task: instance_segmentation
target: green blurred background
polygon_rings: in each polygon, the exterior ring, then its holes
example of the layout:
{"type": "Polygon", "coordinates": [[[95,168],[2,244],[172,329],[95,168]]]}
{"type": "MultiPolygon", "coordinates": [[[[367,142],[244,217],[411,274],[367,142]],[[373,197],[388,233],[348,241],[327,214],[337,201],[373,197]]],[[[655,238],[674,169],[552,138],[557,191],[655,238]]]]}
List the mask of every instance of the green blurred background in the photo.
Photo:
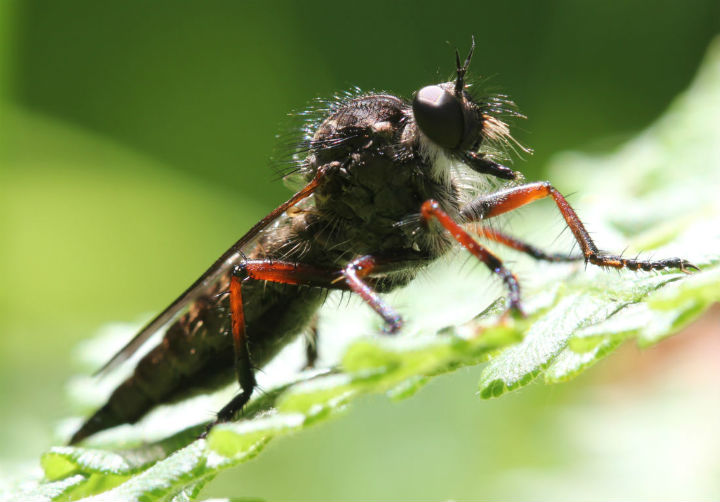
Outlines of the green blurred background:
{"type": "MultiPolygon", "coordinates": [[[[71,359],[72,347],[110,320],[134,321],[163,307],[249,226],[289,195],[267,166],[287,111],[302,109],[310,100],[355,86],[409,95],[420,86],[451,76],[455,46],[465,52],[474,33],[478,46],[472,70],[491,78],[487,87],[510,94],[529,118],[515,127],[516,138],[536,151],[530,159],[514,164],[531,178],[540,178],[551,154],[563,150],[606,151],[652,122],[690,81],[710,40],[720,31],[720,4],[717,0],[590,2],[579,1],[371,2],[120,2],[27,0],[0,2],[0,455],[0,467],[35,457],[53,443],[53,423],[71,412],[63,393],[64,380],[77,370],[71,359]]],[[[703,357],[700,330],[668,354],[667,344],[639,355],[631,347],[568,386],[535,386],[497,401],[482,402],[472,395],[479,372],[471,369],[438,380],[410,401],[392,405],[382,398],[365,399],[342,419],[272,445],[259,459],[221,476],[204,494],[300,499],[536,497],[570,498],[623,495],[687,496],[720,495],[720,482],[704,475],[709,462],[670,470],[679,448],[713,448],[683,441],[684,426],[704,427],[701,416],[683,415],[661,367],[683,363],[682,353],[703,357]],[[616,375],[640,364],[643,385],[628,389],[616,375]]],[[[679,373],[686,400],[694,397],[686,388],[712,384],[692,371],[679,373]]]]}

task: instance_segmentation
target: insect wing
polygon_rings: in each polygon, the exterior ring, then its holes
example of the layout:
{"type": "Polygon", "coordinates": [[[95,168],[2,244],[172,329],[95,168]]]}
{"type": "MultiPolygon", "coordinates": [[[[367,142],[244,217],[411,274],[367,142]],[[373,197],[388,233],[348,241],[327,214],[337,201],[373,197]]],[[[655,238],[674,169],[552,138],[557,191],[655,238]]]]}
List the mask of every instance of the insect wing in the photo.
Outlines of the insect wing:
{"type": "Polygon", "coordinates": [[[221,256],[189,287],[172,303],[146,325],[121,349],[104,365],[94,375],[99,375],[107,373],[129,358],[154,334],[176,318],[189,307],[200,298],[204,297],[217,285],[218,281],[227,276],[234,266],[243,260],[244,252],[270,224],[279,219],[286,211],[311,195],[317,186],[319,180],[323,173],[319,171],[313,180],[300,190],[296,194],[267,215],[255,225],[221,256]]]}

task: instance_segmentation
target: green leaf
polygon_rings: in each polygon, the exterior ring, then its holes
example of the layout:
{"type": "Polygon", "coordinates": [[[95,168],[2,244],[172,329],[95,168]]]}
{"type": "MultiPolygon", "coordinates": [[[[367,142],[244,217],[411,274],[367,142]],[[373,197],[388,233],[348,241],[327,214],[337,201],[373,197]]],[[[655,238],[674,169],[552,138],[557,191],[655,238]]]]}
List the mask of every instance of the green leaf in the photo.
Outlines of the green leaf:
{"type": "MultiPolygon", "coordinates": [[[[399,337],[366,336],[375,332],[380,322],[362,306],[338,314],[326,308],[322,336],[361,334],[338,351],[339,367],[294,375],[252,400],[240,421],[215,427],[205,439],[196,439],[202,428],[171,407],[156,413],[180,424],[169,437],[166,431],[169,420],[161,421],[160,435],[151,425],[154,417],[91,441],[97,448],[53,448],[41,458],[46,479],[20,492],[25,499],[66,500],[86,497],[90,500],[192,500],[204,485],[220,471],[254,457],[274,438],[296,432],[342,412],[353,399],[367,393],[384,393],[397,399],[410,396],[435,375],[490,360],[481,375],[480,396],[496,397],[527,384],[539,376],[549,383],[571,379],[632,337],[642,346],[654,344],[684,327],[720,298],[720,203],[715,192],[720,185],[720,43],[715,44],[696,82],[657,123],[610,156],[592,158],[568,153],[557,158],[551,174],[561,190],[578,192],[573,203],[604,246],[630,244],[627,252],[688,258],[703,270],[690,276],[677,271],[639,273],[600,270],[582,265],[537,264],[518,256],[511,266],[523,280],[527,319],[517,320],[502,315],[504,300],[482,301],[477,291],[477,278],[487,281],[487,273],[454,262],[437,265],[442,276],[452,270],[462,269],[464,278],[446,286],[429,279],[392,297],[410,322],[399,337]],[[120,444],[137,446],[114,451],[120,444]]],[[[554,207],[538,207],[537,221],[558,218],[554,207]]]]}

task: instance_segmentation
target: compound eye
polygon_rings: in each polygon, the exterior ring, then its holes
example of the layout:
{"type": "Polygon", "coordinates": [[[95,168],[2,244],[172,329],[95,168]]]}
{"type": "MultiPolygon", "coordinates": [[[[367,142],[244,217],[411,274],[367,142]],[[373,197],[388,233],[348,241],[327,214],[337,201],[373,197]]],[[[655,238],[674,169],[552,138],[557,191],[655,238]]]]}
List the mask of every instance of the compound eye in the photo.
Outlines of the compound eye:
{"type": "Polygon", "coordinates": [[[455,96],[437,85],[423,87],[415,96],[413,102],[413,112],[416,122],[424,134],[435,143],[447,149],[455,149],[460,145],[464,137],[465,126],[464,121],[464,116],[461,104],[455,96]]]}

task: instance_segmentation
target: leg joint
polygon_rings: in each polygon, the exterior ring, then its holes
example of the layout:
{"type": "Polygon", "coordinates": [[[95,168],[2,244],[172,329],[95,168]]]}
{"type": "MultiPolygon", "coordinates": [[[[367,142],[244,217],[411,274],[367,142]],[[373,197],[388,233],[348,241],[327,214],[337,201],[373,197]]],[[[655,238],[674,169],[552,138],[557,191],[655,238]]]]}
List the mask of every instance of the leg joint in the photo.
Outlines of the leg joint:
{"type": "Polygon", "coordinates": [[[243,281],[249,277],[249,273],[248,270],[247,265],[244,260],[234,266],[232,271],[232,275],[242,281],[243,281]]]}
{"type": "Polygon", "coordinates": [[[344,271],[344,275],[353,272],[359,277],[365,277],[372,271],[376,264],[376,261],[374,257],[370,255],[366,255],[359,258],[351,262],[346,266],[344,271]]]}
{"type": "Polygon", "coordinates": [[[423,218],[426,222],[440,209],[440,205],[436,200],[432,199],[428,199],[421,205],[421,214],[423,218]]]}

